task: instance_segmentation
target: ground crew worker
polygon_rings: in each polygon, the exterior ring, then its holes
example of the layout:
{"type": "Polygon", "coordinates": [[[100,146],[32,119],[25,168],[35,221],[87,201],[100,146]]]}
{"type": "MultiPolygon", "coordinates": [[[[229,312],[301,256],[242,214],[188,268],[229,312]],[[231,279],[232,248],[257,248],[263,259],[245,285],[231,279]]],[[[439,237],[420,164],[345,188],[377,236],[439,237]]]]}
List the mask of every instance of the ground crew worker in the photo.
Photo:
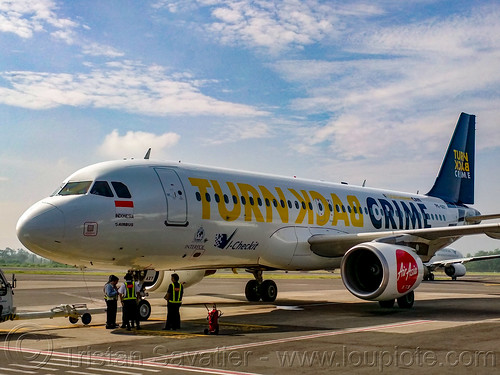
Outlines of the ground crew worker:
{"type": "Polygon", "coordinates": [[[106,310],[107,314],[106,329],[113,329],[119,327],[116,323],[117,306],[117,302],[119,293],[118,292],[117,283],[119,279],[114,275],[110,275],[108,281],[104,287],[104,297],[106,302],[107,308],[106,310]]]}
{"type": "Polygon", "coordinates": [[[183,287],[181,283],[179,283],[179,275],[175,273],[171,275],[171,283],[164,298],[167,300],[167,316],[166,323],[164,329],[166,330],[171,329],[175,330],[180,328],[180,308],[182,303],[183,291],[183,287]]]}
{"type": "Polygon", "coordinates": [[[141,286],[133,280],[132,274],[128,273],[124,276],[125,282],[119,289],[120,296],[122,304],[123,322],[128,330],[131,330],[131,327],[134,328],[134,323],[136,324],[136,328],[140,329],[137,311],[137,303],[139,296],[141,286]]]}

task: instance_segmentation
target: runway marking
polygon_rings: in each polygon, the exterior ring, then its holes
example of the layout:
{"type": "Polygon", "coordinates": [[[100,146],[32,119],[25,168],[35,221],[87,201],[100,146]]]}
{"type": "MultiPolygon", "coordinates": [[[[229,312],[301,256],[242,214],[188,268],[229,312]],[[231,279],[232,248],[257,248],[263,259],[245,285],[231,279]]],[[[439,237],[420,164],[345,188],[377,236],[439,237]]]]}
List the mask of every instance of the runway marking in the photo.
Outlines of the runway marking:
{"type": "MultiPolygon", "coordinates": [[[[167,370],[169,369],[199,373],[204,373],[222,375],[259,375],[259,374],[230,370],[166,363],[157,363],[160,361],[179,359],[187,356],[200,355],[208,353],[216,353],[222,350],[226,351],[271,345],[334,336],[354,333],[365,332],[430,323],[435,322],[431,320],[415,320],[406,322],[355,328],[298,336],[287,337],[278,339],[235,345],[222,348],[219,347],[196,351],[168,355],[137,360],[127,360],[128,366],[139,366],[139,370],[145,366],[167,370]]],[[[66,358],[71,358],[75,354],[70,353],[56,352],[25,348],[12,348],[4,346],[0,346],[0,350],[28,353],[43,354],[53,357],[66,358]]],[[[110,364],[120,364],[123,370],[123,358],[115,358],[83,355],[79,355],[80,360],[85,359],[104,362],[110,364]]],[[[14,369],[5,369],[17,372],[30,373],[36,373],[31,371],[18,370],[14,369]]],[[[67,371],[68,373],[83,374],[88,374],[88,372],[71,371],[67,371]]]]}
{"type": "MultiPolygon", "coordinates": [[[[29,369],[36,369],[36,370],[40,369],[40,366],[27,365],[19,364],[11,364],[11,366],[15,366],[24,368],[29,369]]],[[[44,365],[44,370],[53,371],[58,371],[58,369],[57,368],[53,368],[45,367],[44,365]]],[[[40,362],[35,362],[38,363],[42,363],[40,362]]]]}
{"type": "MultiPolygon", "coordinates": [[[[88,367],[86,367],[86,370],[107,371],[116,373],[131,374],[136,375],[140,373],[137,371],[146,372],[152,372],[156,373],[161,371],[159,370],[134,367],[126,367],[131,370],[137,370],[134,372],[130,372],[120,371],[115,369],[111,370],[103,369],[99,369],[88,367]]],[[[74,368],[82,368],[82,365],[74,365],[62,363],[56,363],[53,361],[67,361],[67,358],[51,358],[47,364],[63,367],[74,368]]],[[[94,365],[97,363],[92,363],[92,359],[88,365],[94,365]]],[[[44,362],[34,361],[32,362],[41,364],[44,362]]],[[[45,370],[48,368],[43,365],[43,369],[45,370]]],[[[99,361],[93,361],[95,362],[102,363],[100,359],[99,361]]],[[[40,366],[37,368],[41,368],[40,366]]],[[[124,367],[119,367],[122,368],[124,367]]],[[[58,369],[53,369],[56,370],[58,369]]]]}
{"type": "Polygon", "coordinates": [[[176,359],[188,356],[198,355],[210,353],[219,352],[222,350],[227,351],[250,348],[277,344],[328,337],[346,334],[373,331],[383,329],[402,327],[434,322],[431,320],[417,320],[408,322],[391,324],[347,329],[336,331],[331,331],[314,334],[289,337],[280,339],[276,339],[236,345],[221,348],[219,347],[196,351],[188,352],[177,354],[173,354],[157,357],[148,358],[144,360],[154,362],[162,360],[176,359]]]}
{"type": "MultiPolygon", "coordinates": [[[[86,367],[86,370],[95,371],[100,371],[117,373],[124,374],[136,375],[138,373],[136,372],[132,372],[122,371],[114,369],[95,368],[90,367],[86,367]]],[[[136,368],[131,368],[134,369],[136,368]]]]}
{"type": "Polygon", "coordinates": [[[21,369],[6,368],[0,367],[0,370],[10,371],[22,373],[31,374],[35,374],[38,373],[34,371],[20,370],[21,369]]]}
{"type": "MultiPolygon", "coordinates": [[[[129,366],[134,365],[139,366],[131,368],[141,371],[143,370],[143,366],[147,366],[164,370],[173,370],[184,371],[207,374],[222,375],[262,375],[257,373],[244,372],[231,370],[218,369],[206,367],[202,367],[162,363],[157,363],[153,361],[145,360],[133,360],[127,359],[126,361],[129,366]]],[[[13,348],[0,345],[0,350],[28,353],[41,354],[52,357],[53,356],[63,358],[71,358],[75,355],[72,353],[67,353],[26,348],[13,348]]],[[[123,357],[113,358],[103,356],[87,355],[79,355],[80,360],[85,359],[92,361],[100,361],[111,364],[118,364],[119,368],[123,369],[123,357]]],[[[0,368],[0,370],[4,370],[32,374],[36,374],[37,372],[16,369],[0,368]]],[[[87,375],[91,374],[96,375],[102,375],[94,373],[68,370],[67,373],[87,375]]]]}

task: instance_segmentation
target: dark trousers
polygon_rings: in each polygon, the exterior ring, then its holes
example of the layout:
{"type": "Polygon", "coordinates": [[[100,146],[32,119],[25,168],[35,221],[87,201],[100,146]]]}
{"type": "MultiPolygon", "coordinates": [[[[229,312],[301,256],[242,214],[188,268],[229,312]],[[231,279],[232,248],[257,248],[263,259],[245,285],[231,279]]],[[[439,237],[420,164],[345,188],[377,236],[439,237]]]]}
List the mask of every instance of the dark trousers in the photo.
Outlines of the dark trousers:
{"type": "Polygon", "coordinates": [[[116,299],[114,300],[106,300],[107,310],[107,317],[106,326],[109,327],[114,327],[116,324],[117,304],[117,301],[116,299]]]}
{"type": "Polygon", "coordinates": [[[167,305],[167,316],[165,328],[168,329],[180,329],[180,311],[181,303],[170,303],[170,301],[167,305]]]}
{"type": "Polygon", "coordinates": [[[127,328],[130,328],[130,323],[134,328],[134,322],[139,328],[139,324],[137,310],[137,303],[135,299],[133,300],[127,300],[123,301],[123,324],[127,326],[127,328]]]}

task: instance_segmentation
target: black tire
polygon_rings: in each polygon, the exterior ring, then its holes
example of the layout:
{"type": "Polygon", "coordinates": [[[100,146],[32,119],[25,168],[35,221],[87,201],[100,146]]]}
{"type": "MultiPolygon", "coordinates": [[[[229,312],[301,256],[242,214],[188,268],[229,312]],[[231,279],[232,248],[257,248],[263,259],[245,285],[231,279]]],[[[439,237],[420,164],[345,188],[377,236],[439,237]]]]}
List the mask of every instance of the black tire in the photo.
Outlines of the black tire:
{"type": "Polygon", "coordinates": [[[90,324],[91,320],[92,322],[92,317],[90,313],[84,313],[83,315],[82,313],[81,319],[83,324],[86,325],[90,324]]]}
{"type": "Polygon", "coordinates": [[[273,302],[276,300],[278,291],[276,283],[272,280],[264,280],[260,286],[260,292],[262,300],[262,301],[267,302],[273,302]]]}
{"type": "Polygon", "coordinates": [[[379,306],[382,308],[393,308],[395,303],[395,299],[390,299],[392,300],[379,301],[379,306]]]}
{"type": "Polygon", "coordinates": [[[249,280],[246,285],[245,290],[245,295],[248,301],[253,302],[257,302],[261,299],[260,293],[260,289],[257,280],[249,280]]]}
{"type": "Polygon", "coordinates": [[[76,317],[71,317],[70,315],[69,320],[69,321],[71,324],[75,324],[77,323],[79,319],[76,317]]]}
{"type": "Polygon", "coordinates": [[[138,308],[139,320],[142,321],[147,321],[151,314],[151,307],[150,303],[146,300],[143,299],[139,301],[138,308]]]}
{"type": "Polygon", "coordinates": [[[408,309],[412,308],[414,303],[414,292],[412,291],[397,299],[398,306],[401,308],[408,309]]]}
{"type": "Polygon", "coordinates": [[[435,275],[432,273],[429,274],[429,279],[430,281],[434,281],[435,279],[435,275]]]}

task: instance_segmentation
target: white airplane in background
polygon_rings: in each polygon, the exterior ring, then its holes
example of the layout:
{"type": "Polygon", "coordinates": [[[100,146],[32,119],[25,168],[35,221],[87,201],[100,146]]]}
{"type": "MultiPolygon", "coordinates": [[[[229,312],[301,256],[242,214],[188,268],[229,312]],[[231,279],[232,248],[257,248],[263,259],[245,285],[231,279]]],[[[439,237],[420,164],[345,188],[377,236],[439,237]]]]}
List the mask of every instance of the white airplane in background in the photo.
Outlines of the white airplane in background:
{"type": "MultiPolygon", "coordinates": [[[[270,270],[329,270],[340,268],[344,285],[354,295],[362,299],[378,301],[383,307],[392,306],[397,298],[399,307],[408,308],[414,304],[414,290],[422,281],[424,274],[424,262],[428,262],[436,251],[450,244],[462,236],[483,233],[500,240],[500,223],[479,224],[481,220],[500,217],[496,215],[484,216],[466,205],[474,203],[475,116],[462,113],[460,117],[434,186],[427,194],[423,195],[270,175],[176,163],[145,160],[124,160],[99,163],[82,169],[69,176],[55,193],[30,207],[17,222],[17,235],[21,242],[33,252],[56,261],[77,266],[134,271],[153,290],[167,290],[170,270],[187,270],[180,276],[188,285],[199,281],[207,274],[221,268],[241,268],[253,273],[254,279],[246,283],[245,294],[249,301],[275,301],[278,287],[273,280],[263,280],[263,272],[270,270]]],[[[140,315],[148,315],[149,304],[144,301],[140,315]]]]}
{"type": "Polygon", "coordinates": [[[438,250],[428,262],[424,263],[425,269],[423,280],[434,280],[434,276],[433,271],[439,268],[443,269],[446,275],[450,277],[454,280],[465,275],[466,273],[466,268],[464,264],[473,261],[479,261],[500,258],[500,255],[492,255],[472,257],[465,257],[457,250],[449,248],[443,248],[445,249],[438,250]]]}

